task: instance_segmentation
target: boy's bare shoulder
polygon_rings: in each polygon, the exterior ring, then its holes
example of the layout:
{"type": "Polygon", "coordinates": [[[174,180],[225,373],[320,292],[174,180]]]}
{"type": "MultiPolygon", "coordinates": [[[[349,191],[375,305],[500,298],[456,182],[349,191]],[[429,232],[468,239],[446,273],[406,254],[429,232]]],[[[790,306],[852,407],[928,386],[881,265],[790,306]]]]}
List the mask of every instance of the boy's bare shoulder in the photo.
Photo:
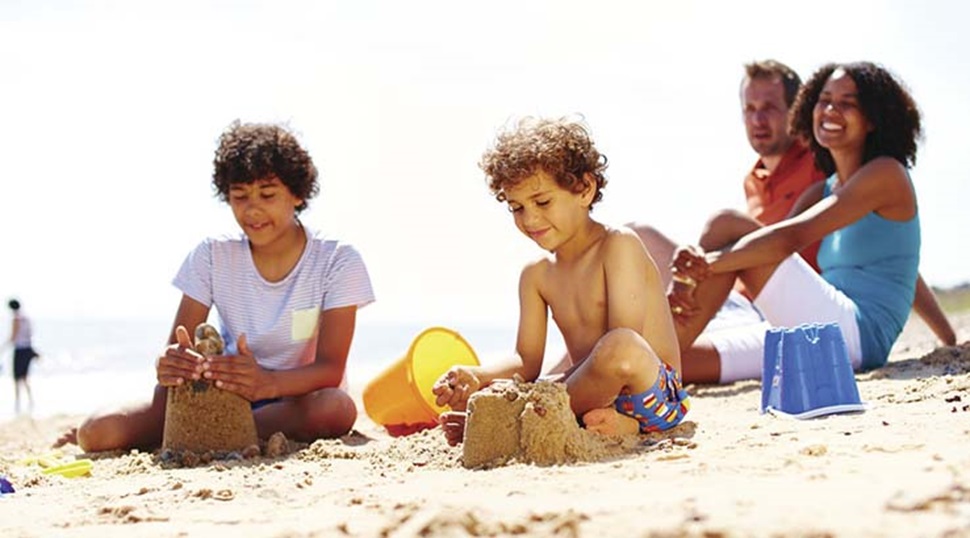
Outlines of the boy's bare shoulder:
{"type": "Polygon", "coordinates": [[[525,264],[521,272],[522,278],[524,279],[531,278],[535,278],[549,270],[553,263],[551,259],[547,257],[542,257],[530,261],[525,264]]]}
{"type": "Polygon", "coordinates": [[[643,252],[645,248],[637,233],[633,229],[623,226],[618,227],[606,226],[607,235],[604,241],[604,245],[608,253],[618,253],[643,252]]]}

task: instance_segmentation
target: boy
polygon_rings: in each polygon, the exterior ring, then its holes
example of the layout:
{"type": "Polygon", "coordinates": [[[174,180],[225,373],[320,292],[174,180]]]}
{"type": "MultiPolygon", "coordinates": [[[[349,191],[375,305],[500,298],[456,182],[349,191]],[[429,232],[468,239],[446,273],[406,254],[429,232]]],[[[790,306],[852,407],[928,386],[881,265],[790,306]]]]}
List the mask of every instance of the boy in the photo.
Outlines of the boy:
{"type": "Polygon", "coordinates": [[[590,217],[592,206],[601,199],[605,181],[606,158],[597,151],[583,123],[574,120],[525,118],[512,130],[500,133],[494,146],[485,153],[480,164],[489,180],[489,188],[499,201],[507,203],[517,228],[551,255],[527,265],[521,273],[519,286],[520,310],[516,354],[501,364],[477,367],[453,367],[437,381],[432,389],[439,405],[448,405],[458,412],[442,413],[441,424],[450,445],[461,441],[464,425],[464,410],[470,394],[498,379],[519,375],[530,382],[538,378],[542,367],[549,311],[562,334],[572,363],[555,379],[566,384],[573,412],[589,430],[605,434],[621,434],[666,429],[678,424],[689,407],[687,394],[681,389],[679,345],[658,270],[633,230],[605,226],[590,217]]]}

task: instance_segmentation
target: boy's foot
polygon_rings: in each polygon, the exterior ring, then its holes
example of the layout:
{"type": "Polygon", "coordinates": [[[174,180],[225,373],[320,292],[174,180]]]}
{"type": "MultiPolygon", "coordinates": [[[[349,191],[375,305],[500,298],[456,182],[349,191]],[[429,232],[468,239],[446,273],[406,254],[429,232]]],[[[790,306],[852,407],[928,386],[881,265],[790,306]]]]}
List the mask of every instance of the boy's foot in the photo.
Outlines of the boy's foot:
{"type": "Polygon", "coordinates": [[[627,435],[639,433],[639,422],[631,417],[618,413],[613,407],[607,408],[594,409],[584,414],[582,418],[584,424],[587,430],[604,435],[627,435]]]}
{"type": "Polygon", "coordinates": [[[58,448],[63,446],[67,444],[77,444],[77,428],[73,427],[64,433],[53,443],[52,448],[58,448]]]}
{"type": "Polygon", "coordinates": [[[445,435],[447,441],[450,446],[455,446],[462,442],[463,438],[465,424],[467,416],[465,412],[455,411],[443,412],[439,417],[439,422],[445,435]]]}

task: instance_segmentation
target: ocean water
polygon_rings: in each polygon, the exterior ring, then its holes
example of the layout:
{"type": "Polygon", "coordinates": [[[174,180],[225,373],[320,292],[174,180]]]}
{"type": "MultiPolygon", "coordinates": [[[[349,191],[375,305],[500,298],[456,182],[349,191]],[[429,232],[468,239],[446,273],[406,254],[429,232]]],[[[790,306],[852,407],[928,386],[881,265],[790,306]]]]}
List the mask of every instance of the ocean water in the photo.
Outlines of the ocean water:
{"type": "MultiPolygon", "coordinates": [[[[39,418],[60,414],[87,414],[103,407],[144,400],[150,397],[155,383],[154,361],[164,347],[171,320],[53,320],[33,319],[34,346],[42,356],[32,363],[29,380],[34,398],[33,416],[39,418]]],[[[360,388],[405,354],[414,338],[430,325],[411,323],[370,323],[361,321],[358,325],[348,361],[347,375],[350,386],[360,388]]],[[[442,324],[462,335],[475,351],[482,363],[498,360],[514,351],[516,329],[515,325],[442,324]]],[[[0,423],[15,416],[12,376],[12,350],[8,347],[2,351],[0,382],[0,423]]],[[[552,326],[546,353],[546,369],[555,363],[565,350],[558,333],[552,326]]],[[[26,412],[26,396],[22,394],[21,409],[26,412]]]]}

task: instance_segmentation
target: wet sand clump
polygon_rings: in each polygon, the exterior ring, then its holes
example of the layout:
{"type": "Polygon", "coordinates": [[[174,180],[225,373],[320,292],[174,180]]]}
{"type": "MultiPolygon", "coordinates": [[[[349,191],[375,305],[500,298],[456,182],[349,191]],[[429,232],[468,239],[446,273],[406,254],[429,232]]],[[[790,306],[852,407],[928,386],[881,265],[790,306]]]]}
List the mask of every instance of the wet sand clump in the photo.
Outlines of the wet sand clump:
{"type": "MultiPolygon", "coordinates": [[[[186,451],[194,453],[242,451],[259,443],[254,420],[249,402],[237,394],[218,388],[211,381],[199,380],[168,389],[167,402],[162,448],[174,451],[186,451]]],[[[220,336],[213,326],[201,323],[195,330],[195,350],[207,356],[222,354],[224,346],[220,336]]]]}
{"type": "Polygon", "coordinates": [[[569,398],[564,384],[544,381],[529,383],[518,381],[501,381],[473,394],[469,399],[463,443],[463,465],[468,468],[492,467],[514,462],[532,463],[538,465],[553,465],[587,461],[596,461],[620,455],[634,447],[638,441],[637,436],[611,437],[595,434],[580,427],[569,405],[569,398]]]}

